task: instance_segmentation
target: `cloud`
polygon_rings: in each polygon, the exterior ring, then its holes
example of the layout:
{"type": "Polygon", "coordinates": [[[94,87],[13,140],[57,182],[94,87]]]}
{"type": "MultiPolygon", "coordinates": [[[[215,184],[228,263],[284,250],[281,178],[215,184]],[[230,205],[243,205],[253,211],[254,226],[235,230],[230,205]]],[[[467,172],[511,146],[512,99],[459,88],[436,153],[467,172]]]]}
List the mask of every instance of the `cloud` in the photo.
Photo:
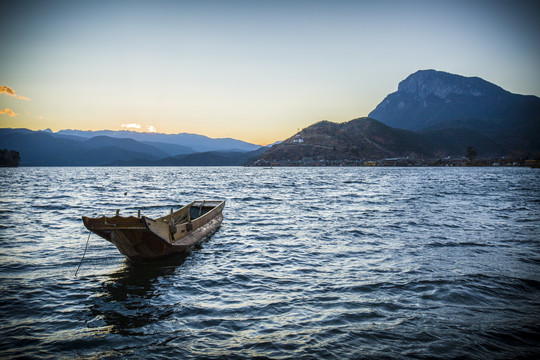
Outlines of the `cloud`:
{"type": "Polygon", "coordinates": [[[129,128],[133,128],[140,129],[141,127],[141,125],[139,124],[132,123],[130,124],[122,124],[121,127],[129,128]]]}
{"type": "Polygon", "coordinates": [[[147,130],[151,133],[155,133],[157,131],[155,127],[151,125],[149,125],[148,127],[147,125],[147,130]]]}
{"type": "Polygon", "coordinates": [[[0,114],[5,115],[7,114],[8,116],[13,117],[17,116],[19,115],[15,113],[15,112],[8,108],[4,108],[6,109],[0,110],[0,114]]]}
{"type": "Polygon", "coordinates": [[[30,100],[29,98],[18,95],[17,95],[13,89],[7,86],[3,85],[1,86],[0,87],[0,94],[4,93],[11,96],[21,99],[26,100],[30,100]]]}

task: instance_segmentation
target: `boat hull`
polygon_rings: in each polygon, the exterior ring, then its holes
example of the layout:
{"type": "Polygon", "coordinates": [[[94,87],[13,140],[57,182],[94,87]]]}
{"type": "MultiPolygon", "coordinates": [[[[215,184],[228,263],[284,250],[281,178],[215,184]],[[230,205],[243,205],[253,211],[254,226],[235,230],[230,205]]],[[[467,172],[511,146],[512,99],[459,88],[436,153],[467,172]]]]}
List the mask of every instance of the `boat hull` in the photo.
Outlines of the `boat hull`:
{"type": "Polygon", "coordinates": [[[194,202],[170,215],[156,220],[145,217],[123,217],[117,216],[109,218],[104,217],[96,218],[83,217],[83,223],[91,231],[115,245],[120,252],[131,260],[139,262],[152,262],[186,254],[206,237],[216,231],[223,219],[222,211],[224,206],[224,202],[194,202]],[[174,220],[186,215],[188,220],[175,224],[174,220]],[[200,217],[190,218],[189,213],[197,215],[198,208],[200,217]],[[206,212],[201,215],[202,209],[206,212]]]}

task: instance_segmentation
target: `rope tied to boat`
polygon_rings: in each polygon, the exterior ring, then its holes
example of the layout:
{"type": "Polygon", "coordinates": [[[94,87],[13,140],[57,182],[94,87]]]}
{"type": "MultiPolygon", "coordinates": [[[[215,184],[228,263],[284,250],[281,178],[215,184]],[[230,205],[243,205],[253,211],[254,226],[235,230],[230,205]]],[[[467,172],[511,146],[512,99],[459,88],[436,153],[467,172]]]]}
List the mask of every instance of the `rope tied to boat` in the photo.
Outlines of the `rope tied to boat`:
{"type": "Polygon", "coordinates": [[[77,274],[82,264],[84,258],[87,251],[89,241],[91,233],[90,231],[86,242],[86,243],[84,252],[80,262],[78,266],[76,271],[75,276],[77,276],[77,274]]]}

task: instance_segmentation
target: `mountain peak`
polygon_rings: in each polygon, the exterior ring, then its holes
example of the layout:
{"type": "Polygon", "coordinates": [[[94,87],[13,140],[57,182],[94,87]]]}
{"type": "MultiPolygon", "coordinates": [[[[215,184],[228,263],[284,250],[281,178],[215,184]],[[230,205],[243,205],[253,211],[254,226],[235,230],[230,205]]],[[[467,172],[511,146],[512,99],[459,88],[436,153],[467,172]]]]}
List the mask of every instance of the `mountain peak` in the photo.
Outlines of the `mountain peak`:
{"type": "Polygon", "coordinates": [[[540,128],[540,97],[520,95],[509,92],[498,86],[478,77],[467,77],[435,70],[420,70],[410,75],[398,84],[398,91],[388,95],[369,115],[387,125],[396,128],[417,131],[432,129],[466,128],[487,135],[511,149],[527,152],[540,150],[539,134],[540,128]]]}
{"type": "Polygon", "coordinates": [[[460,120],[468,118],[487,120],[493,125],[513,126],[518,121],[529,121],[533,113],[536,114],[539,98],[513,94],[492,83],[477,77],[467,77],[435,70],[420,70],[410,75],[398,84],[398,91],[388,95],[368,116],[393,127],[417,131],[431,127],[450,120],[460,120]]]}
{"type": "Polygon", "coordinates": [[[399,83],[397,92],[414,94],[417,98],[424,99],[432,95],[442,99],[446,99],[448,95],[452,94],[457,95],[469,95],[473,96],[492,95],[490,96],[508,93],[503,89],[478,77],[467,77],[431,69],[429,70],[420,70],[410,75],[404,80],[399,83]]]}

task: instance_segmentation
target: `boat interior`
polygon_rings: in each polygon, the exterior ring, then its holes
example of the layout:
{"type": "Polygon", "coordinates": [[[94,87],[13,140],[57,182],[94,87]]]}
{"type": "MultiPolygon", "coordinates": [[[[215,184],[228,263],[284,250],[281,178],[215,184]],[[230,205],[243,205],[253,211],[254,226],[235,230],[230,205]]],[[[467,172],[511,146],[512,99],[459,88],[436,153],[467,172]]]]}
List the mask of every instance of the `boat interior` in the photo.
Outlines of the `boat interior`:
{"type": "Polygon", "coordinates": [[[204,215],[209,212],[213,209],[218,205],[216,202],[208,202],[201,201],[197,202],[190,203],[187,207],[183,207],[175,212],[173,212],[171,208],[171,214],[159,218],[155,220],[164,222],[169,224],[172,216],[175,224],[180,224],[186,222],[192,221],[204,215]]]}
{"type": "MultiPolygon", "coordinates": [[[[171,212],[167,215],[154,220],[162,222],[171,225],[171,216],[174,224],[177,225],[195,220],[209,212],[221,203],[216,201],[195,201],[175,211],[171,208],[171,212]]],[[[144,223],[139,210],[137,217],[132,216],[124,217],[119,215],[119,211],[117,211],[116,215],[112,217],[86,218],[87,222],[100,227],[113,227],[118,228],[118,226],[125,228],[130,227],[132,228],[145,227],[144,223]]]]}

